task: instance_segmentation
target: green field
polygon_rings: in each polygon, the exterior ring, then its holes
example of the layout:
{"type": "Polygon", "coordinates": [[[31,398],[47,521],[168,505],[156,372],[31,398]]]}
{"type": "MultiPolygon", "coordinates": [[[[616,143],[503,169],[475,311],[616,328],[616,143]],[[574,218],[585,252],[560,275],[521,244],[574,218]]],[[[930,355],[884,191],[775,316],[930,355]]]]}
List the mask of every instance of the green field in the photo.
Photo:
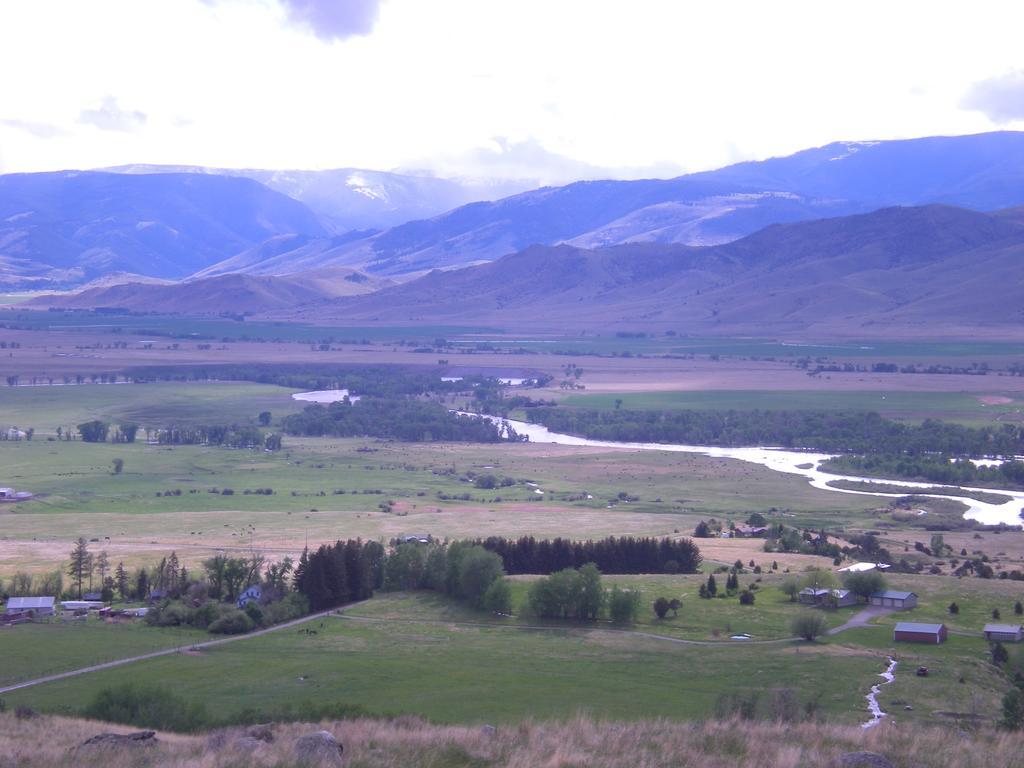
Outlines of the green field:
{"type": "Polygon", "coordinates": [[[888,418],[917,422],[930,418],[971,424],[978,424],[1013,417],[1019,419],[1024,405],[1020,401],[1003,404],[985,404],[973,395],[959,392],[855,391],[754,391],[714,391],[584,394],[569,395],[560,402],[563,406],[611,410],[617,407],[628,410],[696,410],[700,411],[721,410],[781,410],[874,411],[888,418]]]}
{"type": "MultiPolygon", "coordinates": [[[[434,595],[398,593],[384,596],[308,625],[316,634],[286,630],[188,654],[176,654],[18,691],[5,696],[9,704],[25,704],[48,712],[74,713],[87,703],[99,687],[131,681],[141,683],[174,681],[175,690],[186,698],[205,702],[210,711],[224,717],[252,708],[268,716],[292,704],[342,702],[379,715],[415,714],[437,722],[514,722],[527,718],[567,719],[579,713],[630,720],[647,717],[707,718],[726,694],[770,696],[780,688],[792,688],[801,702],[816,699],[823,715],[834,721],[853,724],[865,720],[863,697],[892,653],[901,661],[896,684],[883,689],[883,707],[899,721],[936,722],[937,712],[976,713],[992,719],[1009,681],[987,659],[987,645],[981,639],[955,636],[942,647],[892,643],[889,626],[855,629],[813,644],[791,641],[764,644],[723,640],[710,644],[684,644],[637,633],[671,634],[645,622],[626,632],[609,626],[491,624],[434,595]],[[910,672],[922,663],[933,670],[928,679],[915,679],[910,672]]],[[[708,623],[696,614],[719,611],[718,601],[685,601],[679,622],[708,623]]],[[[789,603],[779,610],[788,617],[803,609],[789,603]]],[[[50,641],[43,637],[36,645],[45,649],[50,641]]],[[[68,629],[44,626],[38,632],[68,629]]],[[[750,611],[765,611],[761,602],[750,611]]]]}
{"type": "Polygon", "coordinates": [[[142,384],[0,387],[0,425],[16,425],[22,428],[34,427],[37,438],[55,434],[58,426],[67,429],[87,420],[98,419],[115,423],[133,422],[155,428],[169,425],[218,424],[255,424],[259,412],[270,410],[275,418],[300,411],[304,404],[292,399],[291,394],[297,390],[269,385],[240,382],[195,382],[183,383],[162,382],[142,384]]]}
{"type": "MultiPolygon", "coordinates": [[[[699,586],[707,579],[705,575],[618,575],[602,577],[607,588],[614,584],[640,591],[642,610],[634,629],[669,637],[700,642],[729,642],[729,635],[746,633],[756,640],[778,640],[792,637],[791,620],[800,607],[792,602],[777,587],[783,576],[743,574],[739,577],[743,589],[761,578],[754,606],[742,606],[737,596],[705,600],[698,597],[699,586]],[[665,619],[658,619],[650,607],[658,596],[679,599],[683,605],[677,617],[668,614],[665,619]]],[[[387,594],[350,610],[345,614],[384,621],[433,620],[483,622],[496,625],[559,626],[559,622],[544,622],[528,615],[526,597],[529,584],[536,577],[515,577],[512,582],[514,618],[490,617],[431,593],[409,593],[387,594]]],[[[839,626],[855,613],[854,608],[823,613],[829,627],[839,626]]],[[[719,576],[723,595],[725,575],[719,576]]]]}
{"type": "Polygon", "coordinates": [[[137,620],[111,625],[91,615],[86,621],[73,620],[65,622],[53,617],[38,624],[24,624],[0,629],[0,687],[49,675],[168,648],[187,647],[193,642],[211,639],[206,632],[185,628],[151,628],[137,620]]]}
{"type": "Polygon", "coordinates": [[[790,687],[802,701],[819,694],[822,710],[839,721],[854,722],[862,719],[861,693],[884,661],[873,652],[834,653],[826,646],[795,652],[795,645],[708,648],[681,645],[610,630],[565,628],[552,631],[478,627],[419,622],[378,624],[330,617],[313,624],[315,636],[285,631],[206,650],[197,655],[174,655],[16,692],[6,697],[10,704],[25,704],[51,712],[73,712],[87,702],[99,686],[131,681],[139,683],[174,680],[175,691],[223,715],[249,708],[271,711],[298,702],[344,702],[380,714],[415,714],[437,722],[512,722],[526,718],[566,719],[580,712],[629,720],[654,716],[697,718],[711,714],[721,694],[790,687]]]}

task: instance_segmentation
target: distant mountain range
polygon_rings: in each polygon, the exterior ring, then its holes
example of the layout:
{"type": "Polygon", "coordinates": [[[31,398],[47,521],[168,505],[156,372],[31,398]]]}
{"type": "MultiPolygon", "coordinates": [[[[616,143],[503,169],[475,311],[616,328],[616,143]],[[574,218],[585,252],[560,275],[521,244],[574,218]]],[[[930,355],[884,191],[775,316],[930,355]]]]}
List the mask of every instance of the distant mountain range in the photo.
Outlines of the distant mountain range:
{"type": "MultiPolygon", "coordinates": [[[[471,204],[430,219],[406,223],[325,253],[319,264],[350,264],[372,272],[394,275],[492,260],[535,244],[566,244],[586,248],[645,242],[703,245],[729,242],[772,224],[866,212],[887,206],[941,203],[980,210],[992,210],[1024,204],[1024,132],[1001,132],[975,135],[878,142],[839,142],[783,158],[746,163],[669,180],[590,181],[527,192],[493,202],[471,204]]],[[[257,263],[246,269],[261,272],[257,263]]]]}
{"type": "Polygon", "coordinates": [[[211,312],[211,308],[253,313],[265,319],[319,323],[490,323],[504,327],[595,330],[613,328],[656,332],[754,334],[809,334],[863,338],[881,336],[961,336],[984,332],[1019,335],[1024,323],[1024,207],[986,213],[942,205],[888,208],[865,214],[770,226],[740,240],[708,247],[644,242],[591,250],[568,245],[534,246],[491,262],[455,270],[435,270],[417,279],[398,284],[344,269],[308,271],[287,276],[217,275],[174,285],[117,285],[68,296],[40,297],[29,304],[38,307],[118,307],[140,311],[211,312]]]}
{"type": "Polygon", "coordinates": [[[305,204],[333,234],[339,234],[353,230],[384,229],[412,220],[427,218],[475,201],[497,199],[531,188],[526,182],[502,181],[453,180],[424,175],[413,175],[353,168],[334,169],[318,171],[302,170],[228,169],[195,166],[177,166],[137,164],[100,169],[124,175],[182,173],[234,176],[249,178],[305,204]]]}
{"type": "Polygon", "coordinates": [[[109,171],[0,175],[0,287],[73,287],[118,271],[172,280],[235,274],[278,276],[339,267],[405,280],[438,269],[452,269],[486,262],[539,245],[564,245],[583,250],[631,244],[723,245],[773,225],[865,213],[885,207],[942,204],[989,212],[1024,204],[1024,132],[997,133],[878,142],[841,142],[771,160],[745,163],[668,180],[590,181],[523,192],[491,202],[477,202],[380,230],[377,225],[442,209],[486,189],[438,179],[346,169],[331,171],[233,171],[188,167],[128,166],[109,171]]]}
{"type": "Polygon", "coordinates": [[[328,231],[306,206],[251,179],[191,174],[131,175],[74,171],[70,172],[0,175],[0,284],[23,287],[81,283],[114,272],[129,272],[152,277],[180,279],[280,233],[298,232],[313,237],[325,237],[328,231]]]}
{"type": "Polygon", "coordinates": [[[887,208],[872,213],[768,227],[755,234],[730,243],[703,247],[653,243],[620,245],[592,251],[568,245],[533,247],[486,264],[453,271],[435,271],[421,278],[376,292],[273,313],[273,318],[325,322],[484,322],[518,327],[672,329],[687,333],[776,333],[803,332],[860,337],[883,335],[959,336],[986,328],[1019,334],[1024,319],[1024,208],[990,214],[935,205],[912,208],[887,208]]]}

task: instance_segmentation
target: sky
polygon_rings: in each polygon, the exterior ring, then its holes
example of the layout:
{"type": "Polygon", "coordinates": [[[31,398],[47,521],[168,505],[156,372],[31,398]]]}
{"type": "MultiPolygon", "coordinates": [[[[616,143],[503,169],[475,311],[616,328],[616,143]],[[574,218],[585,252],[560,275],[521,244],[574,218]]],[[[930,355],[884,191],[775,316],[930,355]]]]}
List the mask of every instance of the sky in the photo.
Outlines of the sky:
{"type": "Polygon", "coordinates": [[[560,183],[579,178],[665,177],[793,152],[838,140],[872,140],[1024,129],[1024,2],[873,1],[607,0],[0,0],[0,173],[151,163],[260,168],[359,168],[560,183]]]}

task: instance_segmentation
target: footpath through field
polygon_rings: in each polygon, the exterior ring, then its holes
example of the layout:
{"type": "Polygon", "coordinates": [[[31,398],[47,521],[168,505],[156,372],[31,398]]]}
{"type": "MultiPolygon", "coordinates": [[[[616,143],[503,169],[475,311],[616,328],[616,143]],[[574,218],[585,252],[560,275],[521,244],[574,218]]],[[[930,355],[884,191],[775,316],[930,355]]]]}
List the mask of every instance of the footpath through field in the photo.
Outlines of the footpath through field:
{"type": "MultiPolygon", "coordinates": [[[[14,684],[0,688],[0,694],[110,668],[169,655],[180,653],[185,649],[192,650],[199,650],[256,637],[295,626],[326,617],[338,609],[333,609],[313,614],[249,633],[160,650],[76,669],[14,684]]],[[[361,603],[353,603],[346,607],[358,605],[361,603]]]]}

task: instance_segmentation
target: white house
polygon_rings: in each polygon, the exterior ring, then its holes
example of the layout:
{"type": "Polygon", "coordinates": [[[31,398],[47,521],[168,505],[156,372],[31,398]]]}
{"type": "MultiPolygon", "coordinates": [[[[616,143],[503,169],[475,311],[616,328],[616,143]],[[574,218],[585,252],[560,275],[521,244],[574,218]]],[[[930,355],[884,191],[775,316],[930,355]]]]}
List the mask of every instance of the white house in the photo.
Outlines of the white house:
{"type": "Polygon", "coordinates": [[[237,603],[239,609],[244,608],[251,602],[258,603],[262,594],[260,586],[254,585],[247,588],[239,597],[237,603]]]}

